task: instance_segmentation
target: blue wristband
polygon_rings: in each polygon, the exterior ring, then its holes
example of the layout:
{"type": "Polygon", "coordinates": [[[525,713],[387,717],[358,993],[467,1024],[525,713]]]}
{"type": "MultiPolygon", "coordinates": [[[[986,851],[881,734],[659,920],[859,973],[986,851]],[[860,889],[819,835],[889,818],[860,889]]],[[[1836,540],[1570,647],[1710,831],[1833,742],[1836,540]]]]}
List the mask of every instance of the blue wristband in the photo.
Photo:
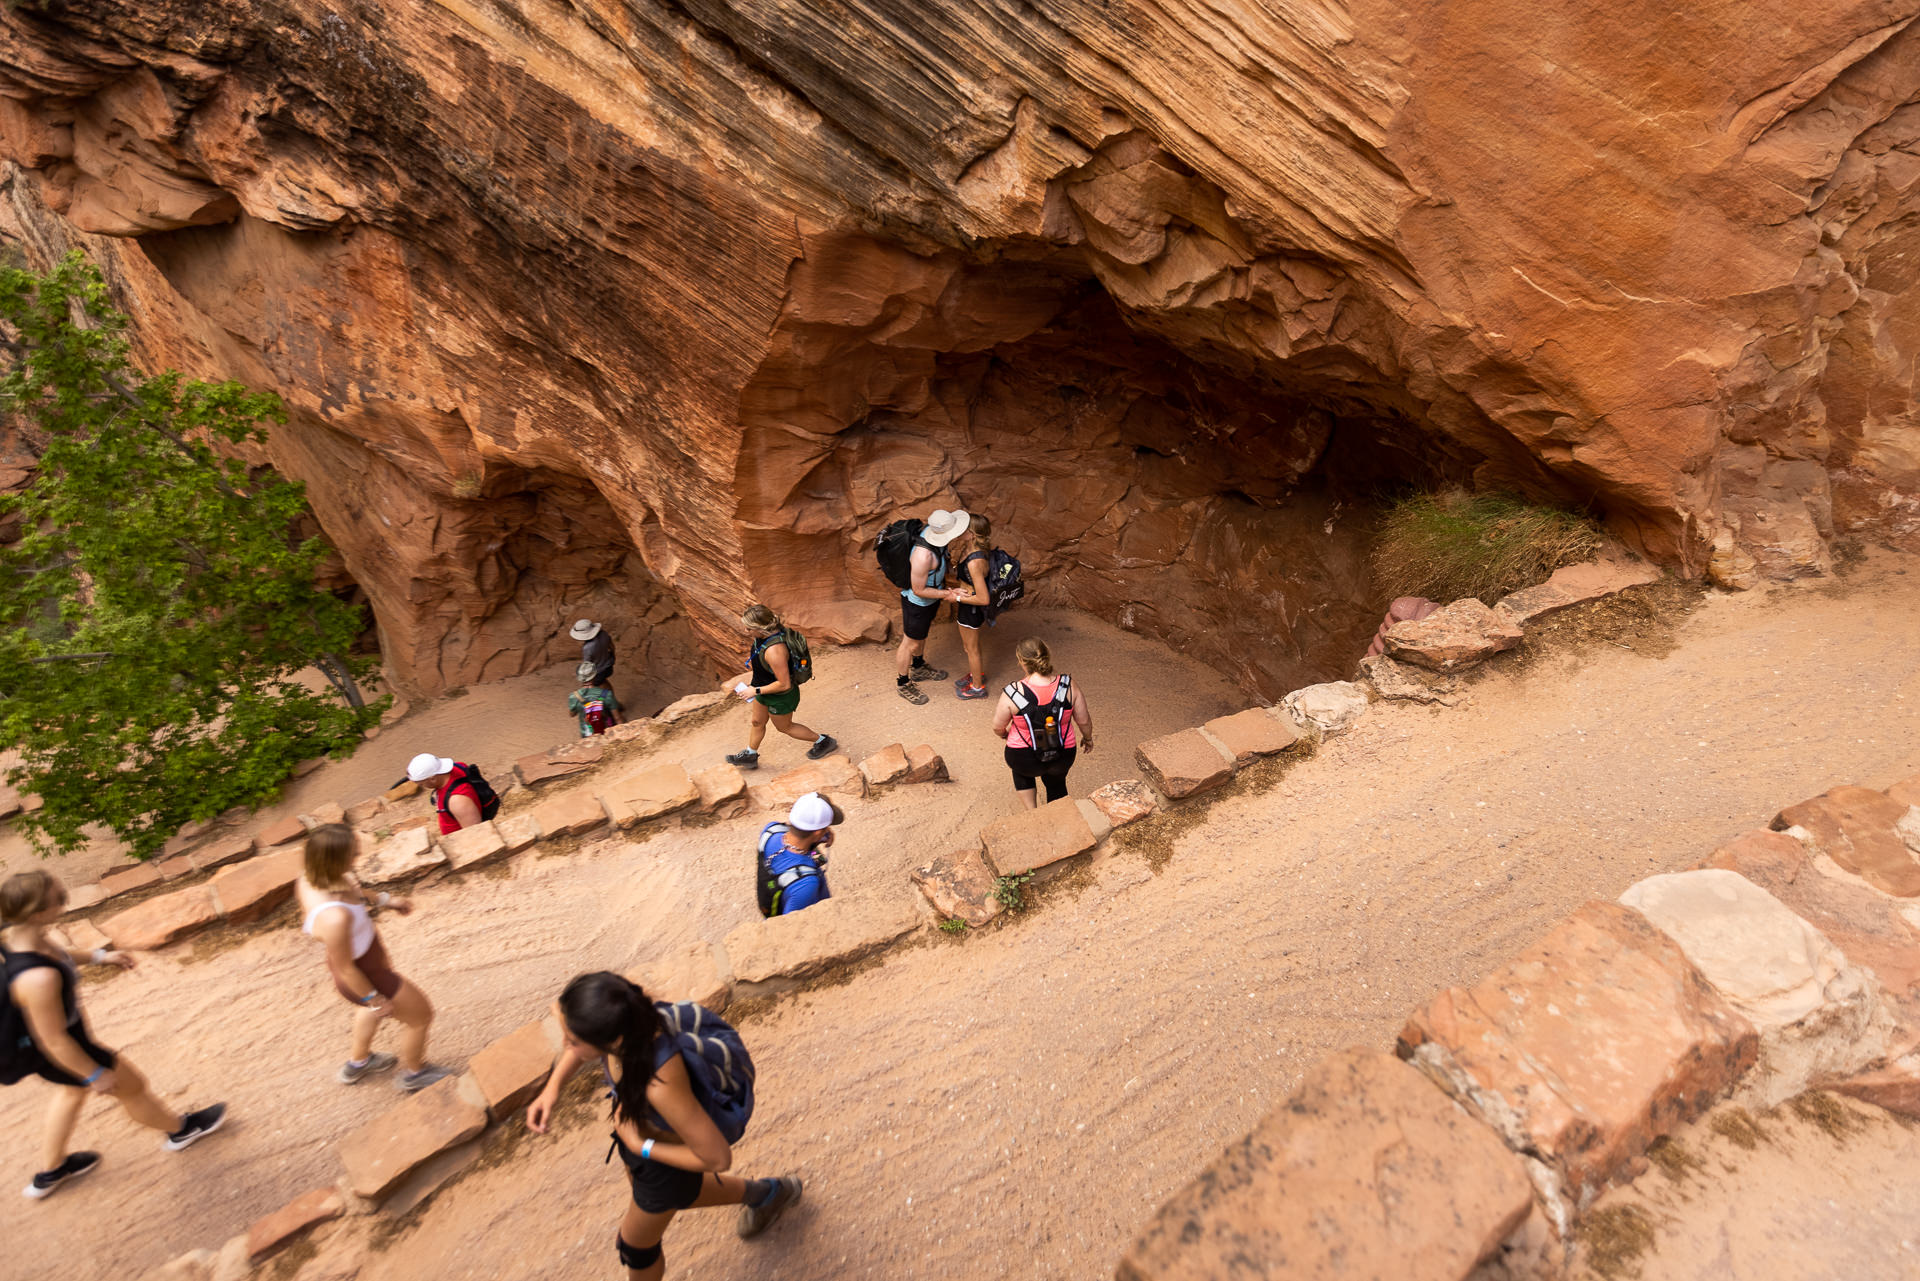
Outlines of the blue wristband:
{"type": "Polygon", "coordinates": [[[358,1003],[364,1006],[369,1006],[375,1002],[380,996],[380,992],[376,989],[371,991],[365,996],[358,999],[358,1003]]]}
{"type": "Polygon", "coordinates": [[[639,1154],[642,1159],[650,1159],[651,1152],[654,1146],[655,1140],[651,1138],[647,1138],[643,1143],[639,1154]]]}
{"type": "Polygon", "coordinates": [[[90,1075],[84,1079],[83,1084],[87,1086],[91,1086],[104,1074],[107,1069],[103,1067],[99,1067],[90,1075]]]}

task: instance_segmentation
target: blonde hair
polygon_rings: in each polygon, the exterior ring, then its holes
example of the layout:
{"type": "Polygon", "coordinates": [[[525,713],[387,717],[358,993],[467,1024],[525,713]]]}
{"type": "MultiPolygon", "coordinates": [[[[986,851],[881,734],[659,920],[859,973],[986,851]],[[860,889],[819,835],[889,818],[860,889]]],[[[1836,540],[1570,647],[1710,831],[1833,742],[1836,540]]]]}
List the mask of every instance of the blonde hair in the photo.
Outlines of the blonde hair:
{"type": "Polygon", "coordinates": [[[1016,647],[1015,656],[1022,666],[1030,675],[1047,676],[1053,673],[1052,659],[1048,646],[1038,638],[1029,637],[1020,641],[1016,647]]]}
{"type": "Polygon", "coordinates": [[[972,534],[983,550],[989,548],[991,536],[991,525],[987,518],[977,515],[971,515],[968,532],[972,534]]]}
{"type": "Polygon", "coordinates": [[[64,886],[50,873],[37,869],[15,874],[0,885],[0,924],[11,926],[20,924],[66,897],[64,886]]]}
{"type": "Polygon", "coordinates": [[[353,829],[343,823],[328,823],[312,829],[305,844],[304,857],[304,873],[309,884],[317,887],[339,884],[354,860],[357,841],[353,829]]]}
{"type": "Polygon", "coordinates": [[[741,616],[743,624],[750,629],[759,632],[766,632],[776,629],[781,625],[778,616],[768,607],[757,603],[748,607],[741,616]]]}

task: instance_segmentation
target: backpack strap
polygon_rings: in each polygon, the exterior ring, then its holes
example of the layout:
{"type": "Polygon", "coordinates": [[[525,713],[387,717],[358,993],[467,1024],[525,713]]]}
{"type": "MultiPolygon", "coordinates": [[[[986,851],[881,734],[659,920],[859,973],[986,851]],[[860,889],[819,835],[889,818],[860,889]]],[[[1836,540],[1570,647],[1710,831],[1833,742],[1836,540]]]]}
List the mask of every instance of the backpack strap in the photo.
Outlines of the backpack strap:
{"type": "Polygon", "coordinates": [[[1023,681],[1017,681],[1008,684],[1002,692],[1014,705],[1016,713],[1023,713],[1034,701],[1030,690],[1023,681]]]}

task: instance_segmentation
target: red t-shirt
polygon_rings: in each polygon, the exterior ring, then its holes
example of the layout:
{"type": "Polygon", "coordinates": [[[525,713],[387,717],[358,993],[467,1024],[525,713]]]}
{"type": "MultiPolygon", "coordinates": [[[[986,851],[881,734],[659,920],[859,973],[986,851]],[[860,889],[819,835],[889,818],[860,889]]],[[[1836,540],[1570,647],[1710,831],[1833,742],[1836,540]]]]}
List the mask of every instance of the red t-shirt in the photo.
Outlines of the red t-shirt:
{"type": "Polygon", "coordinates": [[[435,801],[441,834],[449,834],[462,830],[462,825],[448,810],[452,796],[464,794],[478,808],[480,803],[477,793],[470,783],[466,781],[467,766],[463,763],[456,762],[448,784],[435,794],[435,801]]]}

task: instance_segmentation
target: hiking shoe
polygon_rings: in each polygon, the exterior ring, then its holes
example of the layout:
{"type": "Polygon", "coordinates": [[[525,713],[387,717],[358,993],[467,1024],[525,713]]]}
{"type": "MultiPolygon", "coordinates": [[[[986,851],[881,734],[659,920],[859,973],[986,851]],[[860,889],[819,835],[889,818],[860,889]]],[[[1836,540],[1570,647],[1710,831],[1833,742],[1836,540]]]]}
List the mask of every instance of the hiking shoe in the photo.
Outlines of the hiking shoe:
{"type": "Polygon", "coordinates": [[[452,1070],[443,1066],[427,1063],[417,1072],[403,1072],[396,1078],[395,1085],[396,1090],[404,1094],[414,1094],[452,1075],[452,1070]]]}
{"type": "Polygon", "coordinates": [[[989,692],[985,685],[974,685],[968,684],[956,689],[957,697],[963,700],[975,700],[987,697],[989,692]]]}
{"type": "Polygon", "coordinates": [[[756,769],[759,762],[759,754],[756,750],[746,749],[723,757],[726,762],[742,769],[756,769]]]}
{"type": "Polygon", "coordinates": [[[223,1102],[207,1108],[185,1114],[181,1128],[167,1136],[163,1146],[167,1151],[181,1151],[214,1132],[223,1126],[227,1108],[223,1102]]]}
{"type": "Polygon", "coordinates": [[[36,1173],[30,1182],[23,1190],[23,1195],[30,1199],[42,1199],[49,1196],[60,1187],[91,1172],[99,1163],[101,1158],[97,1152],[83,1151],[69,1154],[61,1164],[53,1170],[36,1173]]]}
{"type": "Polygon", "coordinates": [[[818,760],[832,753],[838,746],[837,741],[831,735],[822,735],[807,751],[806,755],[810,759],[818,760]]]}
{"type": "Polygon", "coordinates": [[[947,680],[949,673],[944,670],[924,665],[918,665],[910,668],[910,681],[914,682],[923,681],[931,681],[935,682],[947,680]]]}
{"type": "Polygon", "coordinates": [[[801,1200],[803,1191],[803,1183],[799,1178],[782,1177],[775,1180],[777,1187],[773,1196],[762,1206],[742,1206],[737,1220],[736,1233],[743,1239],[756,1236],[770,1226],[785,1209],[801,1200]]]}
{"type": "Polygon", "coordinates": [[[900,683],[896,686],[899,696],[914,705],[925,705],[929,701],[927,695],[918,688],[911,680],[905,683],[900,683]]]}
{"type": "Polygon", "coordinates": [[[356,1067],[351,1061],[342,1065],[336,1078],[343,1084],[355,1084],[365,1076],[390,1070],[397,1064],[397,1058],[391,1053],[371,1053],[366,1062],[356,1067]]]}

